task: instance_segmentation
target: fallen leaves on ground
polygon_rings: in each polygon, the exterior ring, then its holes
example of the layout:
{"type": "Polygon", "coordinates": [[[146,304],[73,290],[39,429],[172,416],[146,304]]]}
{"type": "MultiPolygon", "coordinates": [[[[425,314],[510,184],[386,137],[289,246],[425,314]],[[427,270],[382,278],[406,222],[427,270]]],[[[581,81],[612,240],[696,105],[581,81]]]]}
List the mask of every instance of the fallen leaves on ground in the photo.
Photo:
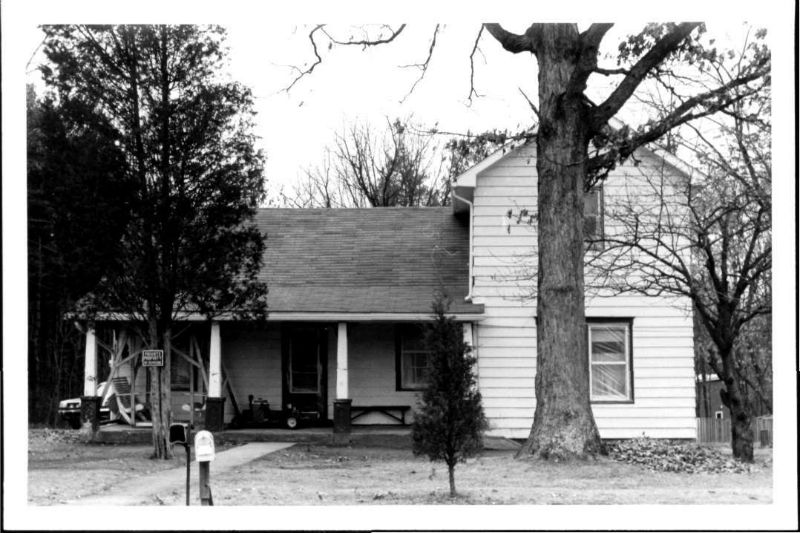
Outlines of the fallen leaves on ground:
{"type": "Polygon", "coordinates": [[[683,444],[644,437],[617,442],[608,446],[609,457],[617,461],[643,466],[653,471],[687,473],[749,473],[759,470],[754,464],[746,463],[725,455],[714,449],[699,446],[692,444],[683,444]]]}

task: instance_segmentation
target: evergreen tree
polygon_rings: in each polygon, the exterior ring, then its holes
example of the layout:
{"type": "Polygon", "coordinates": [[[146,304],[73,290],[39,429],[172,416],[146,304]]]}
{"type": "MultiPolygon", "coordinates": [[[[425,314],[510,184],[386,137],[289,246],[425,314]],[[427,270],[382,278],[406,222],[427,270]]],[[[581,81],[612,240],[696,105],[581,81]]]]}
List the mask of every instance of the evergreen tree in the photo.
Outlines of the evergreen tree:
{"type": "Polygon", "coordinates": [[[258,279],[266,239],[252,220],[264,193],[264,155],[255,147],[253,98],[250,90],[222,75],[227,55],[224,29],[212,26],[72,26],[46,26],[44,52],[48,62],[41,68],[45,81],[60,102],[80,102],[105,118],[124,156],[126,175],[137,185],[132,196],[131,218],[122,237],[118,260],[125,267],[115,275],[107,275],[84,303],[89,318],[92,310],[118,310],[126,314],[147,349],[164,349],[164,366],[149,368],[156,393],[150,395],[153,430],[154,457],[169,458],[168,429],[171,419],[171,347],[174,324],[183,313],[198,313],[209,319],[225,312],[242,319],[263,318],[266,310],[266,285],[258,279]]]}
{"type": "Polygon", "coordinates": [[[131,200],[135,185],[125,172],[124,154],[115,143],[116,138],[109,124],[89,106],[77,101],[57,103],[51,98],[39,99],[30,85],[27,96],[27,131],[28,285],[28,316],[29,320],[28,351],[29,421],[52,424],[56,422],[58,400],[82,394],[83,374],[81,336],[72,323],[64,320],[65,313],[73,310],[77,300],[95,287],[102,278],[119,269],[120,240],[131,215],[131,200]]]}
{"type": "Polygon", "coordinates": [[[464,342],[462,326],[446,315],[450,302],[439,293],[433,303],[434,322],[426,327],[424,340],[426,348],[430,351],[430,367],[427,386],[422,395],[420,408],[416,414],[412,429],[414,455],[427,455],[431,461],[443,461],[448,466],[450,497],[456,496],[454,473],[456,464],[476,455],[482,448],[482,435],[487,426],[473,369],[476,359],[471,353],[471,347],[464,342]]]}

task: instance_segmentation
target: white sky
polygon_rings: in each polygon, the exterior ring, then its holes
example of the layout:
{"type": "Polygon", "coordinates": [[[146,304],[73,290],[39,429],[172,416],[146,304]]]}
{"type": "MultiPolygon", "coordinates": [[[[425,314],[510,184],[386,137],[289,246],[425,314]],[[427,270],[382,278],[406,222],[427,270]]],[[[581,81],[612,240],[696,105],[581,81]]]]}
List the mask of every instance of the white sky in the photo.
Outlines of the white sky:
{"type": "MultiPolygon", "coordinates": [[[[532,112],[519,89],[536,103],[536,61],[529,53],[509,54],[485,31],[481,37],[480,50],[475,56],[475,88],[482,97],[474,97],[471,106],[468,101],[470,73],[469,56],[480,25],[476,23],[457,22],[440,27],[435,49],[426,75],[409,94],[421,71],[417,68],[401,66],[425,62],[435,23],[410,24],[393,43],[370,48],[337,46],[328,51],[325,37],[318,33],[317,38],[323,62],[287,92],[283,90],[297,77],[292,65],[304,68],[314,60],[308,25],[279,22],[265,23],[258,20],[236,20],[228,24],[229,76],[254,90],[256,112],[256,133],[266,154],[268,187],[273,194],[283,186],[288,189],[302,177],[303,170],[321,163],[324,148],[332,143],[335,134],[351,121],[366,121],[381,130],[386,124],[385,117],[411,117],[422,126],[438,126],[441,131],[478,132],[494,128],[515,130],[531,125],[532,112]]],[[[46,60],[40,50],[34,53],[41,42],[42,32],[31,24],[25,37],[28,54],[32,58],[27,78],[39,86],[40,78],[35,67],[46,60]]],[[[604,41],[604,51],[612,56],[601,62],[604,66],[615,67],[614,51],[620,39],[642,27],[637,23],[615,25],[604,41]]],[[[742,22],[710,24],[710,30],[726,41],[742,33],[742,22]]],[[[591,77],[589,94],[599,101],[609,86],[620,79],[597,76],[591,77]]],[[[343,41],[355,28],[344,25],[332,25],[328,30],[343,41]]],[[[509,30],[523,32],[526,26],[509,23],[509,30]]]]}
{"type": "Polygon", "coordinates": [[[25,64],[39,41],[34,26],[49,23],[217,23],[229,26],[233,76],[253,89],[257,98],[258,128],[268,159],[267,176],[272,186],[292,183],[301,169],[318,161],[321,151],[344,121],[359,117],[373,120],[413,114],[419,121],[458,131],[516,127],[527,123],[531,114],[517,87],[535,95],[535,62],[528,54],[508,55],[487,35],[481,40],[486,62],[476,61],[476,87],[487,96],[468,108],[464,104],[468,89],[468,54],[480,21],[497,20],[513,31],[522,31],[529,21],[606,20],[625,21],[613,31],[619,34],[650,20],[709,20],[729,26],[745,19],[768,26],[773,37],[774,153],[775,172],[774,231],[775,248],[773,278],[783,293],[796,295],[794,215],[794,140],[792,34],[793,2],[784,0],[754,2],[743,0],[632,2],[622,0],[545,2],[498,0],[467,0],[457,3],[411,0],[391,4],[358,0],[344,2],[276,2],[152,0],[133,2],[30,0],[2,1],[3,195],[3,320],[4,488],[5,524],[10,528],[121,527],[184,528],[272,527],[277,528],[464,528],[468,529],[591,528],[792,528],[790,520],[796,520],[796,394],[791,354],[797,354],[793,336],[797,325],[791,298],[776,299],[774,316],[775,420],[781,430],[776,434],[773,506],[718,508],[702,506],[616,508],[514,507],[499,509],[448,507],[403,508],[396,506],[347,508],[319,507],[314,510],[275,508],[269,510],[213,508],[207,512],[157,508],[125,512],[76,508],[27,508],[26,503],[25,379],[8,380],[8,376],[25,376],[26,328],[25,144],[24,105],[25,64]],[[408,20],[409,31],[394,43],[365,53],[338,48],[288,95],[277,92],[290,82],[290,71],[281,65],[302,63],[313,58],[303,28],[292,34],[292,24],[356,23],[408,20]],[[441,34],[428,74],[404,105],[398,104],[415,79],[416,71],[396,66],[424,60],[434,21],[453,21],[441,34]]]}

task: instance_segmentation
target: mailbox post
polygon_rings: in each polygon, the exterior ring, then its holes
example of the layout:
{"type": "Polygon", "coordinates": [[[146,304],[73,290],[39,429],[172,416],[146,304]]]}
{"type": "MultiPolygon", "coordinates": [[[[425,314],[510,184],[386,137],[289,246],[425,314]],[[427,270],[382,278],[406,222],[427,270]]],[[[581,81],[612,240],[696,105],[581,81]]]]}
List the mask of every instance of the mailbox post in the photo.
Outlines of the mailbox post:
{"type": "Polygon", "coordinates": [[[170,425],[169,432],[169,440],[170,444],[180,444],[184,446],[186,457],[186,505],[190,506],[190,456],[189,441],[190,443],[188,424],[174,423],[170,425]]]}
{"type": "Polygon", "coordinates": [[[195,457],[199,467],[199,489],[201,502],[201,506],[213,505],[213,500],[210,485],[210,462],[214,460],[215,456],[215,448],[213,436],[211,432],[203,430],[198,432],[195,436],[194,442],[195,448],[195,457]]]}

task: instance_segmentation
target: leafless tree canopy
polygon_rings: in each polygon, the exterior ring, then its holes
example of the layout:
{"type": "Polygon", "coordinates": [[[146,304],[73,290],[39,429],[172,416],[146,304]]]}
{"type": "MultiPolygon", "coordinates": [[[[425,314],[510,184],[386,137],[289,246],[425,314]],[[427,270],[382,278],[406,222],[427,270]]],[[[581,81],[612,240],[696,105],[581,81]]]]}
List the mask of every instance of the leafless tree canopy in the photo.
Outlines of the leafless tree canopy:
{"type": "MultiPolygon", "coordinates": [[[[710,367],[726,384],[728,391],[735,385],[752,390],[766,408],[771,410],[771,350],[769,346],[769,329],[771,309],[771,165],[770,90],[765,86],[755,93],[749,92],[730,106],[710,124],[694,124],[675,131],[669,142],[671,147],[689,155],[704,172],[677,180],[650,169],[641,169],[641,186],[630,192],[627,200],[605,214],[609,232],[604,236],[602,253],[587,255],[587,263],[593,275],[587,276],[587,285],[594,284],[597,290],[680,295],[690,297],[702,331],[699,344],[702,367],[710,367]]],[[[721,65],[715,75],[728,76],[732,74],[721,65]]],[[[656,96],[649,101],[653,105],[663,105],[656,96]]]]}
{"type": "Polygon", "coordinates": [[[446,205],[449,201],[449,177],[443,170],[444,166],[432,135],[412,130],[401,120],[387,121],[386,128],[380,132],[365,124],[352,124],[336,136],[332,146],[326,150],[324,161],[315,168],[306,170],[305,178],[284,201],[294,207],[364,207],[429,206],[446,205]]]}

